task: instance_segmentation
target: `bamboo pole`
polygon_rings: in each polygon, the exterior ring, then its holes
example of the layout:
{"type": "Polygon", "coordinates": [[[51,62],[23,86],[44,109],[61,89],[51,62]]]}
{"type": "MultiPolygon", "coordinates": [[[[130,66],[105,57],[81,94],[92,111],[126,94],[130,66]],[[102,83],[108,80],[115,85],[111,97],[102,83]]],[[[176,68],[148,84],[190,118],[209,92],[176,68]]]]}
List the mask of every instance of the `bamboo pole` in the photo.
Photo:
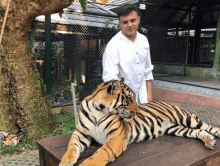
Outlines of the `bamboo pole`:
{"type": "Polygon", "coordinates": [[[8,14],[9,7],[11,0],[8,0],[7,8],[6,11],[3,24],[0,37],[0,46],[1,44],[1,43],[3,35],[6,22],[8,14]]]}

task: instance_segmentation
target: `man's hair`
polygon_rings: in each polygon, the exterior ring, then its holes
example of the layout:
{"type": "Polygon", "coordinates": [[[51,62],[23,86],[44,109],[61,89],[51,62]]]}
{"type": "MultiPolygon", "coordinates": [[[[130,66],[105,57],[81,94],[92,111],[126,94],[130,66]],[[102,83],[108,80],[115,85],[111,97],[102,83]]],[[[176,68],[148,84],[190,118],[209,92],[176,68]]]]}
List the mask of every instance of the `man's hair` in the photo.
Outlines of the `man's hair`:
{"type": "Polygon", "coordinates": [[[122,16],[126,16],[132,12],[133,11],[135,11],[138,15],[138,9],[136,8],[137,7],[131,4],[125,4],[121,6],[119,10],[119,12],[117,12],[117,14],[120,20],[121,15],[122,16]]]}

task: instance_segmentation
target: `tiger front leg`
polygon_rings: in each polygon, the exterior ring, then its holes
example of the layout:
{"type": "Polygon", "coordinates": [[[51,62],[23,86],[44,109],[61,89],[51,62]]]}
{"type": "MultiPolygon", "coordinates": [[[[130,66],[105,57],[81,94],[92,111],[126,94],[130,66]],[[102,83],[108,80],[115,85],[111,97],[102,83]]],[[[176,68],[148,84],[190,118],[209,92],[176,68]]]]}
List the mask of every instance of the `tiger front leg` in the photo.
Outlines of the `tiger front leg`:
{"type": "Polygon", "coordinates": [[[89,158],[84,161],[80,166],[104,166],[111,162],[115,160],[115,158],[119,156],[122,152],[126,150],[127,146],[127,140],[125,137],[125,133],[120,131],[120,132],[114,131],[117,133],[112,134],[108,139],[104,145],[100,148],[89,158]]]}
{"type": "Polygon", "coordinates": [[[59,165],[60,166],[73,166],[77,161],[79,157],[81,152],[83,152],[86,148],[90,146],[91,142],[91,139],[87,136],[76,129],[73,133],[71,137],[70,141],[68,145],[68,148],[61,161],[59,165]]]}

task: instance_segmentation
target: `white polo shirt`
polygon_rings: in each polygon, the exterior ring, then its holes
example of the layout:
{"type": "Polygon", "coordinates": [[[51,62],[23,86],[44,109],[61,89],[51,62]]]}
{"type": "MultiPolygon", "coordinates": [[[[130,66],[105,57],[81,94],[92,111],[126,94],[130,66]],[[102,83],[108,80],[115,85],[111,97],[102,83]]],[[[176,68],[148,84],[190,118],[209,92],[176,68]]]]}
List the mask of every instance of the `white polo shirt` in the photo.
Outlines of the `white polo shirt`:
{"type": "Polygon", "coordinates": [[[148,103],[147,94],[146,84],[145,80],[153,80],[153,73],[152,75],[153,66],[151,63],[149,44],[147,38],[143,35],[137,32],[137,38],[133,41],[130,40],[123,35],[121,31],[120,31],[110,40],[106,47],[103,57],[102,66],[103,64],[103,73],[102,78],[104,82],[112,80],[119,80],[123,77],[125,79],[125,83],[135,92],[136,96],[139,94],[140,102],[143,103],[148,103]]]}

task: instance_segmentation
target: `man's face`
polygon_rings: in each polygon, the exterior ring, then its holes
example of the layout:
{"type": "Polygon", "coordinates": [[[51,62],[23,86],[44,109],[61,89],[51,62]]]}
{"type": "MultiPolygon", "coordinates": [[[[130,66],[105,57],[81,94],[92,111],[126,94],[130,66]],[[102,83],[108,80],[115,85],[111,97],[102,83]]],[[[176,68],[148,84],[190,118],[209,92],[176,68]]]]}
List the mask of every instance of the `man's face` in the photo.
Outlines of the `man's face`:
{"type": "Polygon", "coordinates": [[[132,11],[131,13],[125,16],[120,16],[119,24],[121,28],[122,34],[131,40],[134,41],[136,37],[137,33],[138,26],[140,21],[140,17],[138,15],[135,11],[132,11]]]}

